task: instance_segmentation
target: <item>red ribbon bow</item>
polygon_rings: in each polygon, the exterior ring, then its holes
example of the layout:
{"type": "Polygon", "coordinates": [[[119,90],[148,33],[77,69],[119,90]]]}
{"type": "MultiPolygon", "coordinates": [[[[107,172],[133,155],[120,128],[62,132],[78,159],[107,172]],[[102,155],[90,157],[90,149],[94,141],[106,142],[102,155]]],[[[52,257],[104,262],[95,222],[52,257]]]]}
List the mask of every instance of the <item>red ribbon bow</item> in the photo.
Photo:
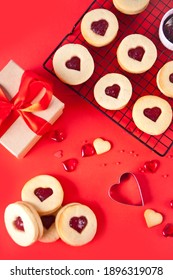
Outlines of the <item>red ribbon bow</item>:
{"type": "Polygon", "coordinates": [[[50,128],[51,124],[42,118],[33,114],[33,113],[38,111],[47,109],[49,105],[52,98],[52,91],[49,84],[43,81],[41,81],[39,77],[34,73],[30,71],[25,71],[22,77],[21,82],[18,93],[10,100],[6,96],[3,89],[0,87],[0,136],[2,136],[6,131],[19,116],[21,116],[29,128],[33,131],[38,135],[42,135],[46,133],[50,128]],[[33,101],[41,92],[42,96],[39,101],[33,101]]]}

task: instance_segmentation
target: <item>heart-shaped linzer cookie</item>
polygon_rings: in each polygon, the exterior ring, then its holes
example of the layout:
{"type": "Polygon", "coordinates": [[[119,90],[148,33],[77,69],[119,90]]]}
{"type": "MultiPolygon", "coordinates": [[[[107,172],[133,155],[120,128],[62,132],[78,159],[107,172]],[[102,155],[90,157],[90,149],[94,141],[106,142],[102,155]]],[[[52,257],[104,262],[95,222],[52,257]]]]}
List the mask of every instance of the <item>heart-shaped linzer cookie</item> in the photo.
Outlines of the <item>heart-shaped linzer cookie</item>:
{"type": "Polygon", "coordinates": [[[163,216],[162,214],[155,211],[151,209],[146,209],[144,213],[144,217],[147,225],[148,227],[149,228],[150,228],[157,225],[161,224],[163,220],[163,216]]]}
{"type": "Polygon", "coordinates": [[[81,233],[83,231],[87,224],[87,220],[86,217],[82,216],[80,217],[72,217],[69,222],[69,226],[75,230],[79,233],[81,233]]]}
{"type": "Polygon", "coordinates": [[[53,190],[50,188],[46,188],[38,187],[40,188],[36,188],[34,192],[34,193],[38,198],[41,202],[42,202],[52,195],[53,194],[53,190]]]}
{"type": "Polygon", "coordinates": [[[113,85],[106,88],[105,90],[105,94],[114,98],[118,98],[120,90],[120,86],[116,84],[113,84],[113,85]]]}
{"type": "Polygon", "coordinates": [[[141,62],[145,53],[145,50],[141,47],[135,47],[137,48],[133,48],[128,51],[128,56],[133,59],[138,61],[141,62]]]}
{"type": "Polygon", "coordinates": [[[109,141],[105,140],[104,140],[101,138],[97,138],[93,141],[93,145],[97,154],[100,155],[98,154],[102,154],[109,151],[111,148],[111,143],[109,141]]]}
{"type": "Polygon", "coordinates": [[[118,182],[110,187],[109,191],[108,193],[111,199],[120,203],[129,205],[138,206],[143,206],[144,204],[144,202],[140,186],[138,181],[136,177],[133,173],[127,172],[122,174],[118,182]]]}
{"type": "Polygon", "coordinates": [[[159,117],[160,116],[162,112],[160,108],[158,107],[154,107],[152,108],[146,108],[143,113],[144,113],[145,116],[151,120],[155,122],[156,122],[159,117]]]}
{"type": "Polygon", "coordinates": [[[77,70],[75,71],[80,71],[80,58],[76,56],[73,57],[69,60],[65,63],[67,64],[65,64],[68,69],[77,70]]]}
{"type": "Polygon", "coordinates": [[[91,30],[95,33],[101,36],[104,36],[107,30],[108,26],[109,25],[107,21],[103,19],[100,20],[92,22],[91,26],[91,30]]]}

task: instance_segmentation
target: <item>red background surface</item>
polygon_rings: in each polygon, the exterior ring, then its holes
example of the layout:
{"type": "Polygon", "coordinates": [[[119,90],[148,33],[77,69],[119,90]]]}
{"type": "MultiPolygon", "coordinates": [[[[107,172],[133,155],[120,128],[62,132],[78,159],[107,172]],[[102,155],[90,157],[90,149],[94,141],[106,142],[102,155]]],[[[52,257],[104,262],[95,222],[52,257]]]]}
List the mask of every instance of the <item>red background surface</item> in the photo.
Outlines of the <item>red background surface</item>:
{"type": "Polygon", "coordinates": [[[0,259],[172,259],[172,251],[173,241],[171,237],[165,238],[162,234],[162,230],[167,223],[173,223],[173,210],[170,206],[170,202],[173,198],[172,172],[173,156],[172,148],[165,157],[160,157],[139,142],[81,98],[65,85],[45,71],[42,66],[45,59],[61,40],[71,29],[74,24],[92,1],[88,0],[61,1],[51,0],[49,2],[29,0],[28,4],[18,0],[14,2],[6,0],[1,8],[0,27],[0,68],[4,67],[7,62],[12,59],[25,69],[31,69],[44,76],[53,84],[55,95],[66,104],[64,113],[53,127],[63,131],[67,137],[60,143],[50,141],[45,135],[23,159],[19,161],[1,146],[0,151],[0,184],[1,188],[0,203],[0,259]],[[20,200],[21,189],[27,180],[39,174],[49,174],[59,178],[65,193],[64,204],[76,201],[87,204],[94,210],[98,220],[98,231],[93,241],[83,247],[71,247],[60,240],[51,244],[45,244],[38,242],[27,248],[23,248],[15,244],[6,231],[3,218],[5,207],[10,203],[20,200]],[[124,205],[111,200],[108,195],[108,188],[117,182],[123,172],[133,172],[139,180],[144,199],[145,205],[140,207],[124,205]],[[112,149],[107,153],[86,158],[81,157],[81,147],[86,141],[91,143],[96,137],[101,137],[112,142],[112,149]],[[151,208],[163,214],[164,220],[161,225],[148,229],[143,216],[146,208],[151,208]],[[147,172],[141,174],[140,169],[147,160],[159,160],[159,169],[154,174],[147,172]],[[62,161],[72,157],[78,159],[78,166],[74,172],[68,173],[63,168],[62,161]],[[59,159],[53,155],[59,150],[63,150],[63,157],[59,159]]]}

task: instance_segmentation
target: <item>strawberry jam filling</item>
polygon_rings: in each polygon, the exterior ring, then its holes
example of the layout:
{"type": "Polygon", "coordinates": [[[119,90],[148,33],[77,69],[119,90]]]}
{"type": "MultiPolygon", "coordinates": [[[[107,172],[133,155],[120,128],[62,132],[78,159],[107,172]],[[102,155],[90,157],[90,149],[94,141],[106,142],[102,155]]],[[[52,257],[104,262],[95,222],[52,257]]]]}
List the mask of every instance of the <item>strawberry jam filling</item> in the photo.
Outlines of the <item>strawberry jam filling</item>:
{"type": "Polygon", "coordinates": [[[38,197],[41,202],[42,202],[46,199],[53,194],[53,190],[50,188],[46,188],[38,187],[40,188],[36,188],[34,192],[34,194],[38,197]]]}
{"type": "Polygon", "coordinates": [[[159,117],[161,113],[161,109],[157,107],[152,107],[154,108],[146,108],[144,111],[144,115],[148,118],[154,122],[156,122],[159,117]]]}
{"type": "Polygon", "coordinates": [[[80,71],[80,58],[76,56],[73,56],[70,60],[66,61],[66,63],[65,64],[68,69],[77,70],[75,71],[80,71]]]}
{"type": "Polygon", "coordinates": [[[134,48],[133,48],[128,51],[128,56],[131,58],[140,62],[142,61],[145,51],[143,48],[144,47],[139,47],[141,46],[134,48]]]}
{"type": "Polygon", "coordinates": [[[110,86],[105,89],[105,94],[114,98],[118,98],[118,97],[120,90],[120,86],[116,84],[115,84],[111,86],[110,86]]]}
{"type": "Polygon", "coordinates": [[[15,221],[14,222],[15,227],[19,230],[22,231],[24,231],[24,225],[22,220],[21,217],[17,217],[15,221]]]}
{"type": "Polygon", "coordinates": [[[53,215],[49,215],[47,216],[41,216],[42,223],[45,229],[46,227],[47,231],[55,221],[55,216],[53,215]]]}
{"type": "Polygon", "coordinates": [[[78,217],[72,217],[69,222],[69,226],[79,233],[81,233],[86,226],[87,225],[87,221],[86,217],[82,216],[78,217]]]}
{"type": "Polygon", "coordinates": [[[173,15],[170,15],[165,21],[163,25],[163,32],[166,38],[172,43],[173,43],[173,15]]]}
{"type": "Polygon", "coordinates": [[[109,25],[107,21],[103,19],[100,20],[92,22],[91,26],[91,30],[96,34],[102,36],[104,36],[106,32],[109,25]]]}
{"type": "Polygon", "coordinates": [[[173,72],[171,75],[170,73],[169,80],[172,84],[173,82],[173,72]]]}

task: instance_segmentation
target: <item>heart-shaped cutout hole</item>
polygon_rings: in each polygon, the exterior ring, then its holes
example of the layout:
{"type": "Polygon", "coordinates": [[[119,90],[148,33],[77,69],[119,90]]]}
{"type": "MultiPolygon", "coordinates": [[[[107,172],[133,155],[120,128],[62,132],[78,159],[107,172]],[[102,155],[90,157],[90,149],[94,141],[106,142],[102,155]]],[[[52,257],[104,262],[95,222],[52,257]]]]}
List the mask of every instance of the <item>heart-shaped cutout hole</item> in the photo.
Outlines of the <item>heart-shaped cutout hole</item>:
{"type": "Polygon", "coordinates": [[[88,222],[85,216],[82,216],[78,217],[72,217],[69,222],[69,226],[79,233],[81,233],[84,229],[86,226],[88,222]]]}
{"type": "Polygon", "coordinates": [[[22,231],[24,231],[24,225],[23,221],[19,215],[14,222],[15,227],[19,230],[22,231]]]}
{"type": "Polygon", "coordinates": [[[128,173],[128,172],[121,175],[119,182],[111,186],[109,190],[109,195],[113,200],[121,203],[124,204],[136,206],[143,206],[144,204],[143,198],[140,186],[138,181],[136,177],[133,173],[128,173]]]}
{"type": "Polygon", "coordinates": [[[158,107],[154,107],[152,108],[146,108],[143,112],[145,116],[154,122],[156,122],[159,117],[160,116],[162,112],[160,108],[158,107]]]}
{"type": "Polygon", "coordinates": [[[106,32],[109,25],[107,21],[103,19],[100,20],[92,22],[91,26],[91,30],[98,35],[103,36],[104,36],[106,32]]]}
{"type": "Polygon", "coordinates": [[[52,195],[53,194],[53,190],[50,188],[46,188],[38,187],[40,188],[36,188],[34,192],[34,193],[38,198],[41,202],[42,202],[52,195]]]}
{"type": "Polygon", "coordinates": [[[105,90],[105,94],[112,97],[117,99],[119,95],[120,90],[120,86],[116,84],[113,84],[113,85],[106,88],[105,90]]]}
{"type": "Polygon", "coordinates": [[[133,59],[141,62],[145,53],[145,51],[142,47],[138,46],[140,47],[133,48],[128,51],[128,56],[133,59]]]}
{"type": "Polygon", "coordinates": [[[171,75],[170,73],[169,80],[172,84],[173,82],[173,72],[171,75]]]}
{"type": "Polygon", "coordinates": [[[55,216],[53,215],[48,215],[46,216],[41,216],[42,223],[45,229],[46,227],[47,231],[55,221],[55,216]]]}
{"type": "Polygon", "coordinates": [[[80,71],[80,58],[76,56],[73,57],[69,60],[65,63],[67,64],[65,64],[68,69],[77,70],[75,71],[80,71]]]}

